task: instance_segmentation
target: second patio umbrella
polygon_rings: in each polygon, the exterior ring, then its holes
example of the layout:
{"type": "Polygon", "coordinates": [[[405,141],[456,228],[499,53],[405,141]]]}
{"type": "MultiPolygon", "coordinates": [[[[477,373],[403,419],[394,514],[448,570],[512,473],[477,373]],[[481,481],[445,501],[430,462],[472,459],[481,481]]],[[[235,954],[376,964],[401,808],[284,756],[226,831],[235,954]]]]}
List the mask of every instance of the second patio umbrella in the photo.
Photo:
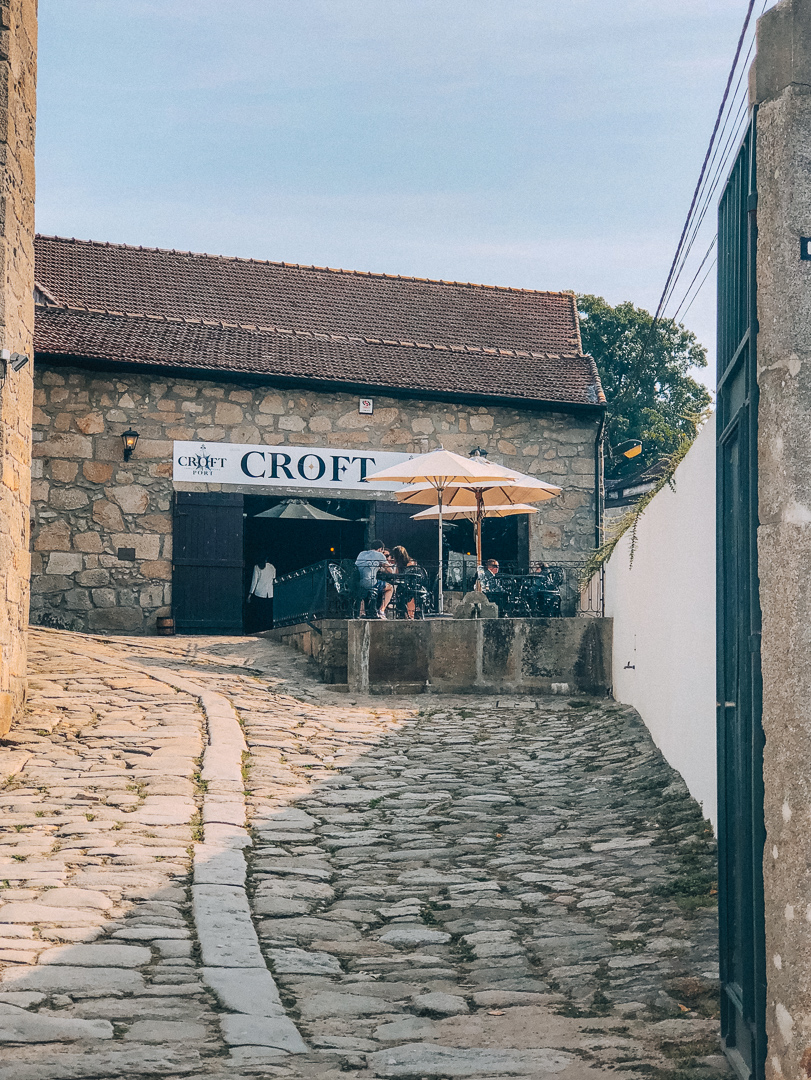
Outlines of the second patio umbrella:
{"type": "MultiPolygon", "coordinates": [[[[511,470],[502,469],[511,479],[499,479],[492,472],[485,482],[470,481],[456,485],[447,492],[444,499],[444,506],[450,509],[467,509],[475,513],[476,531],[477,562],[481,564],[482,557],[481,542],[481,523],[489,506],[545,501],[560,495],[562,489],[531,476],[511,470]]],[[[430,484],[420,483],[396,492],[397,501],[406,503],[436,505],[437,501],[434,490],[430,484]]],[[[483,464],[494,470],[501,468],[485,461],[483,464]]]]}
{"type": "Polygon", "coordinates": [[[517,473],[492,464],[479,457],[464,457],[451,451],[439,449],[412,458],[400,464],[367,476],[366,480],[379,480],[398,481],[405,484],[418,485],[435,493],[428,502],[438,505],[439,537],[439,563],[438,612],[443,614],[443,579],[442,520],[443,495],[447,491],[462,484],[480,483],[485,484],[494,480],[510,485],[517,473]]]}

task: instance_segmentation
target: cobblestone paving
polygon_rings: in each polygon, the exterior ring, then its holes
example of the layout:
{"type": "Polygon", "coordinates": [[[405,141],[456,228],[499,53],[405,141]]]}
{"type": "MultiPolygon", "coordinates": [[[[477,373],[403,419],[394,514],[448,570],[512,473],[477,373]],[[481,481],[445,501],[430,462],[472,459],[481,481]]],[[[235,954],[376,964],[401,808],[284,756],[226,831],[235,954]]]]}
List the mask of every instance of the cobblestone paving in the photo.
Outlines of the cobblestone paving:
{"type": "Polygon", "coordinates": [[[354,699],[317,685],[303,657],[255,639],[99,639],[39,630],[33,633],[29,715],[0,749],[0,773],[14,773],[0,791],[4,827],[0,855],[0,1042],[0,1080],[166,1076],[326,1078],[511,1076],[708,1078],[728,1074],[717,1048],[717,979],[712,838],[678,776],[662,761],[633,711],[607,701],[478,698],[354,699]],[[158,681],[158,666],[227,697],[240,715],[249,749],[244,772],[252,819],[250,887],[255,925],[289,1014],[299,1026],[309,1052],[297,1056],[221,1032],[219,1003],[201,981],[189,892],[192,847],[201,839],[199,761],[206,725],[197,698],[158,681]]]}

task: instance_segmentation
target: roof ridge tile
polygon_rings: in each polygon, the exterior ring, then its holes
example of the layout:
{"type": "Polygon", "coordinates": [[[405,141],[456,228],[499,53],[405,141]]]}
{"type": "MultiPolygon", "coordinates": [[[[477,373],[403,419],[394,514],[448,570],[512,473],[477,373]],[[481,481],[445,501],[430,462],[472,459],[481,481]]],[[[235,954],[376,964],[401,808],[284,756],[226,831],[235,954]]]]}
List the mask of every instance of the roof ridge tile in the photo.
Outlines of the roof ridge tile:
{"type": "Polygon", "coordinates": [[[392,274],[379,271],[367,271],[288,262],[277,260],[265,260],[252,257],[221,255],[180,249],[130,245],[106,241],[84,240],[73,237],[68,238],[55,235],[38,233],[36,239],[84,246],[150,253],[176,255],[213,261],[244,263],[353,276],[377,278],[383,280],[403,281],[452,287],[479,289],[521,294],[557,297],[574,296],[573,290],[540,290],[501,285],[494,285],[451,279],[435,279],[408,275],[392,274]]]}

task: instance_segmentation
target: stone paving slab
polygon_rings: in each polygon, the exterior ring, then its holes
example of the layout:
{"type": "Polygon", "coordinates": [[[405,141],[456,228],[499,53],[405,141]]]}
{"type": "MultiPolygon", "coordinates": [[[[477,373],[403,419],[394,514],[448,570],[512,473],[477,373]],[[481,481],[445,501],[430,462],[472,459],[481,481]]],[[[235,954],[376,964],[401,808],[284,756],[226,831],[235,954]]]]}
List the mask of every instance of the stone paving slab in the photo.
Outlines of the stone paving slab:
{"type": "Polygon", "coordinates": [[[618,1079],[713,1080],[727,1071],[718,1054],[713,842],[681,780],[666,766],[633,712],[606,700],[354,697],[321,687],[301,655],[257,639],[111,639],[32,630],[29,714],[0,749],[15,765],[0,783],[0,1014],[0,1039],[15,1035],[13,1070],[0,1058],[0,1080],[90,1080],[94,1077],[306,1078],[551,1076],[581,1080],[609,1071],[618,1079]]]}

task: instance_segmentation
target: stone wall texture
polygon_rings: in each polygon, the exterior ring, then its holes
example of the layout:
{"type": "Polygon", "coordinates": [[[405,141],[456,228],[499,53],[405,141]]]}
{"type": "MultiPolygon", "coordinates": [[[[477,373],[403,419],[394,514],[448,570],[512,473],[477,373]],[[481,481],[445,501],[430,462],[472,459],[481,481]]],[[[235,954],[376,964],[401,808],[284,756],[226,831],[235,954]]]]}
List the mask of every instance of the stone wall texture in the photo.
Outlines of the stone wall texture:
{"type": "MultiPolygon", "coordinates": [[[[0,347],[33,356],[33,258],[35,177],[34,173],[37,17],[36,0],[0,0],[0,339],[0,347]]],[[[5,734],[24,698],[26,664],[25,633],[28,619],[30,460],[32,393],[32,363],[18,372],[9,371],[0,389],[0,735],[5,734]]]]}
{"type": "MultiPolygon", "coordinates": [[[[32,497],[32,622],[57,619],[65,627],[92,631],[153,632],[157,616],[170,614],[172,563],[172,440],[371,448],[417,453],[442,445],[463,454],[480,445],[495,460],[563,486],[563,497],[546,505],[530,525],[529,558],[563,562],[577,562],[593,549],[595,536],[594,451],[598,420],[591,416],[377,397],[373,416],[359,415],[357,395],[284,389],[247,382],[158,378],[151,374],[114,373],[39,364],[35,386],[32,497]],[[141,434],[131,461],[124,463],[120,434],[130,426],[141,434]],[[117,558],[118,548],[135,548],[135,560],[123,562],[117,558]]],[[[179,489],[222,490],[220,485],[178,485],[179,489]]],[[[226,488],[260,494],[272,488],[226,488]]]]}
{"type": "Polygon", "coordinates": [[[811,439],[811,262],[800,260],[800,238],[811,236],[811,9],[811,0],[783,0],[760,21],[757,59],[752,84],[757,102],[758,250],[759,515],[758,552],[761,591],[765,809],[766,841],[764,855],[767,999],[767,1077],[774,1078],[808,1077],[811,1066],[811,716],[811,439]]]}

